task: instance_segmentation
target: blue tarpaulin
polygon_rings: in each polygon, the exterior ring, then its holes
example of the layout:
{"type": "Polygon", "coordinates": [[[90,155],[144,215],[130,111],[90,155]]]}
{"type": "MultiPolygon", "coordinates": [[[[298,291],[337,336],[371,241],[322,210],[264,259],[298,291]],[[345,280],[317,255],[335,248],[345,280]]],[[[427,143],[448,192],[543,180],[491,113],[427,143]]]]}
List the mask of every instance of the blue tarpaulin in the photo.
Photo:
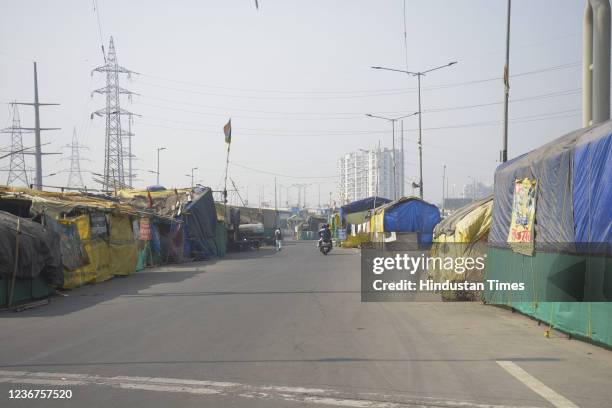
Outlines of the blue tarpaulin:
{"type": "Polygon", "coordinates": [[[434,228],[441,220],[438,207],[425,201],[412,197],[408,198],[404,198],[386,205],[384,209],[384,232],[418,232],[418,243],[432,243],[433,232],[434,228]]]}
{"type": "Polygon", "coordinates": [[[392,201],[382,197],[369,197],[364,199],[358,200],[347,204],[341,207],[340,213],[342,217],[347,214],[369,210],[374,208],[379,207],[392,201]]]}
{"type": "Polygon", "coordinates": [[[575,238],[577,243],[612,243],[612,136],[609,129],[604,132],[592,132],[578,141],[574,149],[573,162],[573,198],[575,238]]]}

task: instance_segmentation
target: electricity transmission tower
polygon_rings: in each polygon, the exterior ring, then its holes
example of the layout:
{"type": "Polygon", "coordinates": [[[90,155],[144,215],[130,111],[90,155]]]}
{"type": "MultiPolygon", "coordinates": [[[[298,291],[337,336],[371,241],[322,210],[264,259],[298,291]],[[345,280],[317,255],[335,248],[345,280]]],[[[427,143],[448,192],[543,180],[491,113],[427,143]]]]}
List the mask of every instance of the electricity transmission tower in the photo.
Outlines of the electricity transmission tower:
{"type": "Polygon", "coordinates": [[[85,184],[82,176],[81,161],[83,160],[80,155],[80,149],[87,149],[87,147],[83,146],[78,143],[78,139],[75,127],[73,131],[73,136],[71,145],[63,146],[71,149],[71,155],[65,159],[70,159],[70,167],[68,179],[67,183],[67,187],[74,189],[85,189],[85,184]]]}
{"type": "Polygon", "coordinates": [[[93,91],[93,93],[106,94],[106,107],[92,113],[92,115],[102,116],[106,118],[104,171],[102,181],[103,189],[110,190],[118,187],[123,188],[129,185],[130,181],[130,174],[126,175],[125,169],[126,153],[123,146],[123,131],[121,125],[121,116],[130,115],[134,114],[120,107],[120,95],[126,95],[130,96],[135,94],[119,85],[119,74],[127,74],[128,76],[133,72],[124,67],[118,65],[116,52],[113,39],[111,36],[105,65],[96,68],[91,72],[106,73],[106,86],[93,91]]]}
{"type": "Polygon", "coordinates": [[[3,133],[11,134],[10,160],[8,170],[7,185],[12,186],[18,181],[26,187],[29,186],[27,171],[26,166],[22,135],[22,130],[20,122],[19,110],[16,104],[12,104],[12,126],[1,131],[3,133]]]}

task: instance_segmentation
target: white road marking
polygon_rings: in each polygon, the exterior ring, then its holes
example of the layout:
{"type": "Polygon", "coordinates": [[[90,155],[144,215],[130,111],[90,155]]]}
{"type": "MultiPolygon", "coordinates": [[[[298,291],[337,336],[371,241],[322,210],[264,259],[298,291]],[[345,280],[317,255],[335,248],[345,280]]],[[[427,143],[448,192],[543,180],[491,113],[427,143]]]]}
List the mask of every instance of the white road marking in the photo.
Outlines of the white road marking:
{"type": "Polygon", "coordinates": [[[551,403],[554,407],[561,408],[578,408],[578,406],[571,401],[556,392],[534,377],[520,367],[512,361],[497,361],[498,364],[513,376],[535,392],[551,403]]]}
{"type": "Polygon", "coordinates": [[[250,385],[233,382],[153,377],[125,376],[108,377],[86,374],[0,370],[0,383],[64,386],[102,386],[136,390],[204,395],[213,395],[225,397],[250,398],[305,403],[316,405],[355,408],[429,408],[433,407],[452,408],[462,407],[481,408],[520,408],[501,405],[478,404],[473,401],[462,401],[397,394],[359,393],[351,393],[328,389],[265,385],[250,385]]]}

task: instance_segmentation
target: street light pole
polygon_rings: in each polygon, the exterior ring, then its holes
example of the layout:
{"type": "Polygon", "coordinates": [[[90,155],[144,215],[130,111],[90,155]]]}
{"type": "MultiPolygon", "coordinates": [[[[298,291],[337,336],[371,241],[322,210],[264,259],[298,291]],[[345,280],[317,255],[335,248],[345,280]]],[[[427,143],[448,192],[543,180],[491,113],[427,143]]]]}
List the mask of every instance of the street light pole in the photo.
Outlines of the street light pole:
{"type": "MultiPolygon", "coordinates": [[[[393,177],[393,199],[396,201],[397,197],[396,166],[395,143],[395,122],[401,119],[413,116],[418,114],[420,112],[414,112],[414,113],[394,118],[389,118],[371,114],[366,114],[367,117],[382,119],[388,121],[392,123],[392,155],[393,177]]],[[[403,152],[402,154],[402,161],[403,159],[403,152]]],[[[402,170],[403,168],[403,162],[402,164],[402,170]]]]}
{"type": "Polygon", "coordinates": [[[391,121],[392,125],[392,153],[393,175],[393,197],[395,201],[397,198],[397,191],[396,170],[396,156],[395,151],[396,153],[395,144],[395,123],[396,119],[391,121]]]}
{"type": "Polygon", "coordinates": [[[418,81],[418,115],[419,135],[418,139],[419,161],[419,198],[423,199],[423,163],[422,140],[422,119],[421,96],[421,74],[417,75],[418,81]]]}
{"type": "Polygon", "coordinates": [[[509,91],[509,61],[510,39],[510,32],[511,0],[507,0],[507,16],[506,39],[506,62],[504,68],[504,91],[505,95],[504,104],[504,122],[503,145],[503,149],[501,153],[501,162],[503,163],[507,161],[508,135],[508,113],[509,91]]]}
{"type": "Polygon", "coordinates": [[[393,71],[408,74],[417,77],[418,83],[418,104],[419,126],[419,137],[418,141],[419,157],[419,195],[422,200],[423,198],[423,168],[422,145],[422,120],[421,97],[421,76],[423,76],[430,72],[457,64],[457,60],[446,64],[423,71],[415,72],[404,70],[376,66],[370,67],[373,69],[393,71]]]}
{"type": "Polygon", "coordinates": [[[442,215],[444,218],[445,206],[445,189],[446,169],[446,165],[443,165],[442,187],[442,215]]]}
{"type": "Polygon", "coordinates": [[[185,176],[190,177],[191,177],[191,187],[193,190],[194,186],[194,170],[197,170],[198,168],[199,167],[195,167],[191,168],[191,175],[188,174],[185,176]]]}
{"type": "Polygon", "coordinates": [[[155,184],[159,185],[160,183],[160,151],[167,149],[164,147],[159,147],[161,148],[157,148],[157,183],[155,184]]]}

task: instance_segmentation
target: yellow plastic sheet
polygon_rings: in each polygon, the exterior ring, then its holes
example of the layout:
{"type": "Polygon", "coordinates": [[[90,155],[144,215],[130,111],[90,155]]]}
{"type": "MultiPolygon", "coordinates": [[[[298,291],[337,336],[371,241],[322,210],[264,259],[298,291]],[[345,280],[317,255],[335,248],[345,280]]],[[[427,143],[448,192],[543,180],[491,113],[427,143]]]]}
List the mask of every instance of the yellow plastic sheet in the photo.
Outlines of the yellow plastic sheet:
{"type": "Polygon", "coordinates": [[[124,276],[133,273],[136,269],[138,254],[137,242],[134,240],[132,222],[128,216],[116,215],[109,215],[110,226],[109,265],[109,275],[119,275],[124,276]]]}
{"type": "MultiPolygon", "coordinates": [[[[474,258],[484,256],[487,251],[486,241],[491,227],[493,204],[492,200],[476,208],[456,222],[454,234],[450,235],[442,234],[434,238],[431,252],[433,256],[459,258],[474,258]]],[[[467,271],[463,274],[457,274],[452,270],[429,270],[429,277],[437,282],[452,281],[459,281],[482,282],[484,278],[484,271],[473,270],[467,271]]],[[[442,293],[445,299],[452,300],[465,297],[476,301],[481,294],[475,293],[452,293],[442,293]]]]}

